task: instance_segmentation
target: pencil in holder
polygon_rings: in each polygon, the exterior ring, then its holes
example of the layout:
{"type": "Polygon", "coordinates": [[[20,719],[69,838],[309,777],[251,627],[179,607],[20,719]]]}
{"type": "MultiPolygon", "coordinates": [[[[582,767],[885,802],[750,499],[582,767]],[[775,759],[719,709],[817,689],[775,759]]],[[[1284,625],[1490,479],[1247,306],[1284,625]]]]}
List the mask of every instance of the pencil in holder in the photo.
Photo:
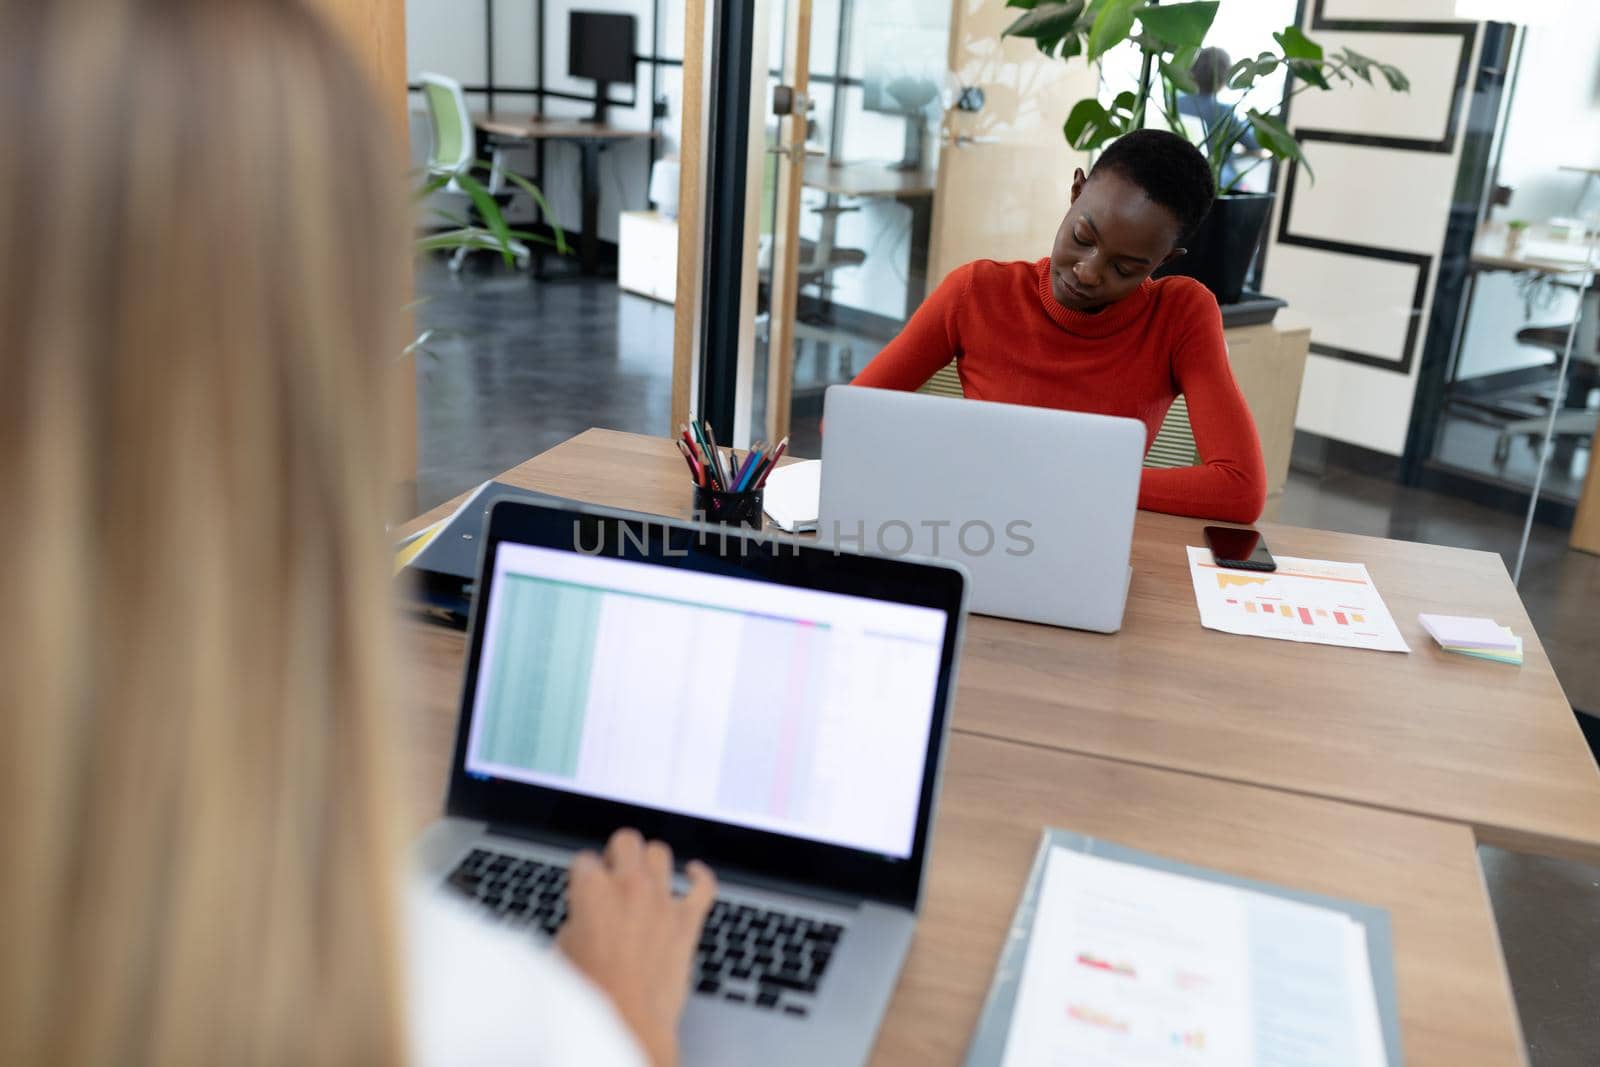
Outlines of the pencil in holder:
{"type": "Polygon", "coordinates": [[[695,518],[708,522],[752,528],[759,531],[763,525],[763,490],[751,489],[740,492],[728,492],[697,485],[693,489],[693,511],[695,518]]]}

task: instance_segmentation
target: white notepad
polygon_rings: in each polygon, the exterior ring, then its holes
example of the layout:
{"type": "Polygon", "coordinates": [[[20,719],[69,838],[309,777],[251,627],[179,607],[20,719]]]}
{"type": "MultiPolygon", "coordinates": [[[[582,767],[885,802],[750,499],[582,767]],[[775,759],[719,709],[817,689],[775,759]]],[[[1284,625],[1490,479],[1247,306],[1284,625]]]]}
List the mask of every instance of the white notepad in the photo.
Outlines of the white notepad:
{"type": "Polygon", "coordinates": [[[1418,622],[1442,647],[1451,648],[1501,650],[1510,650],[1516,648],[1517,640],[1504,628],[1489,618],[1451,616],[1423,613],[1418,615],[1418,622]]]}
{"type": "Polygon", "coordinates": [[[764,510],[773,523],[786,532],[805,532],[816,530],[819,516],[821,461],[807,460],[784,465],[776,469],[768,476],[763,493],[764,510]]]}

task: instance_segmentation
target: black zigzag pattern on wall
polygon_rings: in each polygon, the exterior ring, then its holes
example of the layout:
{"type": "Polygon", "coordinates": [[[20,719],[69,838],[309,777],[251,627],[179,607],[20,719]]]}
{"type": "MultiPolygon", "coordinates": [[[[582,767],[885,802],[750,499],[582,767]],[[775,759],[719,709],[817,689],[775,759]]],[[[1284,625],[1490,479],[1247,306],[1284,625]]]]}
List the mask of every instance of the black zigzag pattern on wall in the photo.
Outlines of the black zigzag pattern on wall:
{"type": "MultiPolygon", "coordinates": [[[[1327,18],[1324,0],[1313,0],[1310,30],[1345,31],[1377,34],[1455,36],[1460,42],[1455,82],[1442,136],[1437,140],[1381,136],[1318,128],[1294,127],[1293,132],[1303,142],[1321,142],[1406,151],[1453,154],[1469,81],[1476,23],[1327,18]]],[[[1355,351],[1313,340],[1309,350],[1320,355],[1409,375],[1416,357],[1428,283],[1434,268],[1436,256],[1364,244],[1299,235],[1293,232],[1293,206],[1299,163],[1291,163],[1287,169],[1276,238],[1279,244],[1415,266],[1416,275],[1406,336],[1399,357],[1355,351]]]]}

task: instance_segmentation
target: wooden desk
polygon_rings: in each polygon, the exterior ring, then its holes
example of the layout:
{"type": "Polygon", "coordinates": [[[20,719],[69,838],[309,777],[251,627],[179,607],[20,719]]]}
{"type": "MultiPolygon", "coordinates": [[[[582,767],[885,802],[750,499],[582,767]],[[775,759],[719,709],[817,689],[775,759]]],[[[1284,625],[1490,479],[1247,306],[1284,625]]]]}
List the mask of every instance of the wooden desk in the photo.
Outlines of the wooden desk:
{"type": "Polygon", "coordinates": [[[607,146],[620,141],[653,139],[659,135],[652,129],[625,129],[589,122],[550,119],[537,116],[503,115],[489,113],[474,115],[474,124],[481,133],[500,139],[527,141],[559,140],[578,144],[582,155],[581,174],[581,214],[579,244],[579,257],[582,274],[598,274],[599,236],[600,154],[607,146]]]}
{"type": "MultiPolygon", "coordinates": [[[[1352,898],[1387,908],[1391,915],[1405,1058],[1407,1065],[1524,1064],[1523,1045],[1470,832],[1463,827],[1322,800],[957,733],[948,753],[925,911],[872,1060],[879,1065],[955,1065],[962,1062],[1043,826],[1069,828],[1182,860],[1315,892],[1352,898]]],[[[438,815],[452,753],[464,642],[460,633],[416,622],[405,624],[415,715],[410,732],[408,813],[415,831],[438,815]]]]}
{"type": "Polygon", "coordinates": [[[807,156],[803,169],[803,185],[833,194],[854,197],[931,197],[934,191],[934,174],[926,169],[908,170],[873,162],[837,163],[823,158],[807,156]]]}
{"type": "Polygon", "coordinates": [[[1492,223],[1480,228],[1475,238],[1470,264],[1474,270],[1492,270],[1546,274],[1576,273],[1600,267],[1600,242],[1571,241],[1550,236],[1542,226],[1532,226],[1527,230],[1520,250],[1514,254],[1507,253],[1508,227],[1502,223],[1492,223]],[[1539,255],[1541,250],[1558,250],[1561,257],[1539,255]]]}
{"type": "Polygon", "coordinates": [[[833,195],[857,198],[891,198],[909,209],[911,216],[906,298],[904,316],[908,320],[926,296],[928,256],[931,239],[933,200],[935,175],[927,169],[908,170],[881,163],[868,162],[838,163],[825,158],[808,156],[804,162],[802,179],[803,185],[833,195]]]}
{"type": "MultiPolygon", "coordinates": [[[[1404,655],[1262,640],[1207,631],[1200,627],[1183,546],[1202,544],[1201,521],[1140,512],[1133,550],[1134,573],[1123,632],[1101,635],[974,616],[967,629],[954,722],[958,730],[1446,819],[1472,826],[1482,842],[1595,862],[1600,856],[1600,777],[1546,656],[1499,557],[1494,554],[1263,524],[1275,554],[1365,562],[1413,651],[1404,655]],[[1526,662],[1521,669],[1441,653],[1415,622],[1422,611],[1492,616],[1524,637],[1526,662]]],[[[603,504],[687,518],[690,494],[682,459],[668,440],[592,429],[502,475],[502,481],[603,504]]],[[[447,514],[454,501],[417,520],[418,524],[447,514]]]]}

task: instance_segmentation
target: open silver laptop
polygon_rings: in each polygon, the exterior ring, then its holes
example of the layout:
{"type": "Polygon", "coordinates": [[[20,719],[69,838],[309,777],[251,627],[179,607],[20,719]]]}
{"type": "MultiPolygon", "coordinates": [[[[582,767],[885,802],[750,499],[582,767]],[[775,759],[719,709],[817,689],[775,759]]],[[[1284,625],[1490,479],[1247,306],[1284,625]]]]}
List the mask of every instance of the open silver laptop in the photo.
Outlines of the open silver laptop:
{"type": "Polygon", "coordinates": [[[671,844],[680,862],[699,857],[719,875],[719,898],[702,935],[681,1036],[686,1065],[856,1064],[866,1061],[909,944],[922,895],[964,610],[965,576],[949,564],[879,559],[597,509],[570,509],[502,501],[490,510],[471,619],[461,711],[445,814],[416,846],[425,877],[480,909],[514,938],[550,936],[565,917],[565,869],[575,847],[599,847],[616,828],[629,825],[671,844]]]}
{"type": "Polygon", "coordinates": [[[1129,560],[1147,430],[1139,420],[851,386],[832,386],[826,392],[818,540],[880,554],[947,558],[964,564],[972,576],[971,611],[1094,631],[1113,632],[1121,627],[1130,575],[1129,560]]]}

